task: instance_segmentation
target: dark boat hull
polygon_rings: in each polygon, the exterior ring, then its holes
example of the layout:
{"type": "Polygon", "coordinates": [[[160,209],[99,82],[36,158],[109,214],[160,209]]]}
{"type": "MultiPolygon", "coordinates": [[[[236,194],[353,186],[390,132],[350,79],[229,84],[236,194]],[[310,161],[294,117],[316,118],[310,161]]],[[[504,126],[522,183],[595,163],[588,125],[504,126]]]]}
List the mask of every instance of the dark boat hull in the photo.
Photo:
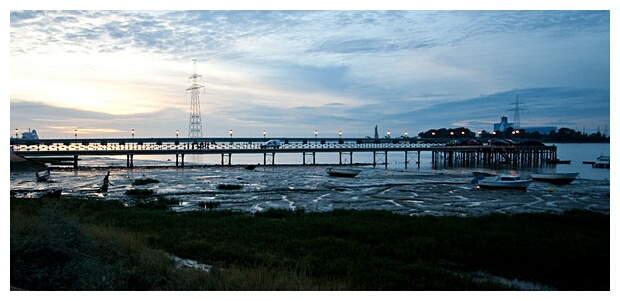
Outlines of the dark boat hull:
{"type": "Polygon", "coordinates": [[[534,181],[545,182],[558,185],[565,185],[569,184],[575,180],[578,175],[578,173],[568,173],[566,174],[531,174],[531,177],[534,181]]]}

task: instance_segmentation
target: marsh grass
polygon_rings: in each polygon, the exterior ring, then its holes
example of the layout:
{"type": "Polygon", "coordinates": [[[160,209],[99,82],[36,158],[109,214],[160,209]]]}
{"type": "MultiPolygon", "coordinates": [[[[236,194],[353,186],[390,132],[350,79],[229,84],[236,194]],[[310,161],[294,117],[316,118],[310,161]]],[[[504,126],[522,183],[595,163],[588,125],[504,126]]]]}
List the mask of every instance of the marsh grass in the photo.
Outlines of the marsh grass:
{"type": "Polygon", "coordinates": [[[127,195],[139,197],[148,197],[154,195],[155,192],[153,190],[147,189],[129,189],[125,191],[126,196],[127,195]]]}
{"type": "Polygon", "coordinates": [[[473,218],[443,217],[412,217],[381,211],[336,211],[321,213],[308,213],[300,211],[274,210],[251,215],[223,210],[213,210],[180,214],[158,209],[134,207],[124,207],[121,203],[63,198],[58,200],[20,199],[11,198],[11,285],[26,289],[167,290],[508,290],[517,288],[504,286],[492,281],[481,281],[469,275],[481,271],[496,276],[539,283],[558,290],[610,290],[609,216],[585,211],[571,211],[560,215],[547,214],[491,215],[473,218]],[[200,271],[174,268],[165,252],[217,267],[216,271],[208,274],[200,271]]]}

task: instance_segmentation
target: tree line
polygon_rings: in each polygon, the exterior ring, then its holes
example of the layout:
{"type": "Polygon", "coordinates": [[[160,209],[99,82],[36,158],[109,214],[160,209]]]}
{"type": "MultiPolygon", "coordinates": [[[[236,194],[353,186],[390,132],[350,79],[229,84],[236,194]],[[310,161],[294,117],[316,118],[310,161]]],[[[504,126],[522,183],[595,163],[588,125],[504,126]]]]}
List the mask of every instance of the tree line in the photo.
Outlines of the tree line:
{"type": "Polygon", "coordinates": [[[530,132],[524,129],[515,130],[512,126],[503,131],[499,131],[489,132],[485,130],[479,132],[475,132],[465,127],[459,127],[457,128],[451,128],[431,129],[425,132],[421,132],[417,135],[421,138],[447,139],[452,140],[478,139],[484,141],[494,138],[499,139],[526,140],[532,140],[552,143],[610,143],[610,138],[599,131],[589,134],[584,133],[567,128],[561,128],[556,131],[554,130],[548,133],[541,133],[537,131],[530,132]]]}

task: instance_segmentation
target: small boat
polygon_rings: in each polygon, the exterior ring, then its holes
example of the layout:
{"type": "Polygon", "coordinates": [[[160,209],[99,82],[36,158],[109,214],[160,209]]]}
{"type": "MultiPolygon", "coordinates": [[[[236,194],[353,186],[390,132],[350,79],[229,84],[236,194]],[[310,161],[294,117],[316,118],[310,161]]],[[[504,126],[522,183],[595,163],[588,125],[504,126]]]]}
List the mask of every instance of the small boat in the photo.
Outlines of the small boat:
{"type": "Polygon", "coordinates": [[[571,162],[571,160],[567,160],[553,159],[546,159],[546,163],[549,164],[570,164],[571,162]]]}
{"type": "Polygon", "coordinates": [[[254,165],[246,165],[244,168],[244,169],[249,170],[254,170],[256,166],[254,165]]]}
{"type": "Polygon", "coordinates": [[[592,166],[596,168],[610,168],[610,156],[608,156],[600,155],[593,164],[592,166]]]}
{"type": "Polygon", "coordinates": [[[36,175],[37,181],[47,181],[50,177],[50,171],[48,170],[42,170],[44,171],[40,171],[36,172],[36,175]]]}
{"type": "Polygon", "coordinates": [[[326,169],[327,173],[332,176],[345,177],[354,177],[358,175],[362,170],[357,169],[343,168],[338,168],[330,167],[326,169]]]}
{"type": "Polygon", "coordinates": [[[575,180],[579,173],[532,173],[531,178],[535,181],[547,182],[553,184],[562,185],[569,184],[575,180]]]}
{"type": "Polygon", "coordinates": [[[478,180],[478,186],[482,188],[495,189],[510,189],[525,190],[533,180],[530,179],[526,180],[522,179],[518,176],[508,175],[499,175],[491,178],[478,180]]]}

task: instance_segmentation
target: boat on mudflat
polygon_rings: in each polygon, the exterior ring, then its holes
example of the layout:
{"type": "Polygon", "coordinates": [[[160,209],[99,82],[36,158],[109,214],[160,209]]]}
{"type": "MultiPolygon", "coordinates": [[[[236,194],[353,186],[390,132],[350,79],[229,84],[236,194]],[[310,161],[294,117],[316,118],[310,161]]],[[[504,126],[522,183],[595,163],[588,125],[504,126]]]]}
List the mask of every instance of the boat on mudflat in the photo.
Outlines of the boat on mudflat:
{"type": "Polygon", "coordinates": [[[37,181],[47,181],[50,177],[50,171],[48,170],[42,170],[44,171],[39,171],[35,173],[37,181]]]}
{"type": "Polygon", "coordinates": [[[579,173],[533,173],[529,176],[535,181],[547,182],[553,184],[562,185],[569,184],[575,180],[579,173]]]}
{"type": "Polygon", "coordinates": [[[332,176],[343,177],[354,177],[358,175],[362,170],[356,169],[346,168],[342,168],[330,167],[326,169],[327,173],[332,176]]]}
{"type": "Polygon", "coordinates": [[[505,189],[526,190],[529,185],[534,181],[530,179],[525,180],[520,178],[519,176],[507,175],[499,175],[494,177],[489,178],[485,178],[477,181],[478,186],[482,188],[493,189],[505,189]]]}

